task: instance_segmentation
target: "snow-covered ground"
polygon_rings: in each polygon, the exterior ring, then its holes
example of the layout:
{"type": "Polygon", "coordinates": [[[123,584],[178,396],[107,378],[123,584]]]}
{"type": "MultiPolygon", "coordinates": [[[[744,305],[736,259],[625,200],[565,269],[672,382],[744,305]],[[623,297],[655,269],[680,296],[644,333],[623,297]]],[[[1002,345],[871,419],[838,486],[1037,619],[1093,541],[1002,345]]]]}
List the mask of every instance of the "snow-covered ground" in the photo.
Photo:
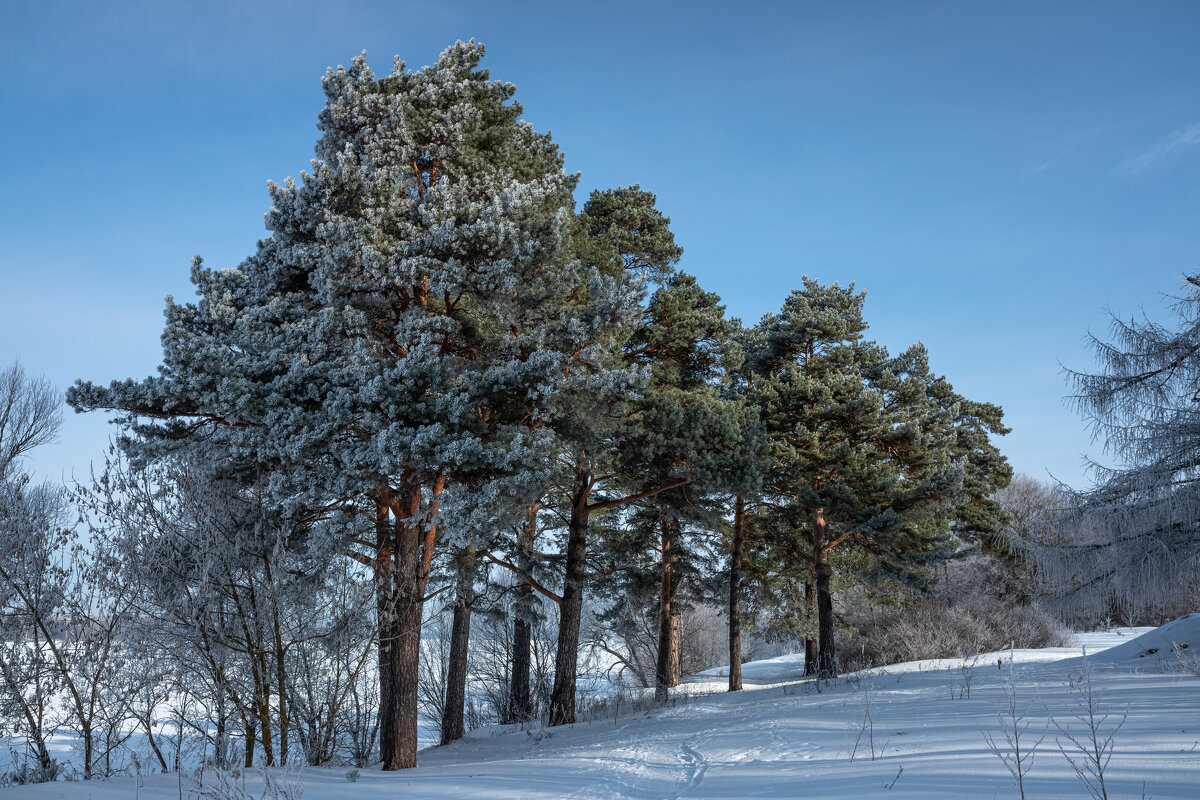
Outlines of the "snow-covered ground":
{"type": "MultiPolygon", "coordinates": [[[[1015,783],[999,759],[987,749],[985,731],[1004,744],[998,713],[1007,708],[1008,652],[973,659],[901,664],[862,673],[820,687],[803,677],[803,656],[787,656],[743,665],[746,692],[686,697],[666,706],[557,729],[516,730],[509,728],[481,730],[455,745],[422,751],[419,768],[390,774],[364,769],[352,783],[344,770],[306,769],[300,775],[305,800],[372,798],[634,798],[641,800],[692,798],[1009,798],[1018,796],[1015,783]]],[[[1105,736],[1125,717],[1113,740],[1113,754],[1105,776],[1109,798],[1200,799],[1200,678],[1185,669],[1172,646],[1193,664],[1200,663],[1200,613],[1155,629],[1123,629],[1078,636],[1074,647],[1015,651],[1016,704],[1028,723],[1026,747],[1044,735],[1025,780],[1026,797],[1043,799],[1088,797],[1055,740],[1074,753],[1050,718],[1077,735],[1086,732],[1076,715],[1086,647],[1092,684],[1108,717],[1099,727],[1105,736]]],[[[0,798],[58,798],[94,800],[179,798],[180,788],[175,775],[154,775],[135,788],[135,779],[80,783],[59,783],[0,790],[0,798]]],[[[691,677],[683,692],[719,691],[724,685],[724,668],[691,677]]],[[[247,785],[257,799],[262,783],[256,776],[247,785]]]]}

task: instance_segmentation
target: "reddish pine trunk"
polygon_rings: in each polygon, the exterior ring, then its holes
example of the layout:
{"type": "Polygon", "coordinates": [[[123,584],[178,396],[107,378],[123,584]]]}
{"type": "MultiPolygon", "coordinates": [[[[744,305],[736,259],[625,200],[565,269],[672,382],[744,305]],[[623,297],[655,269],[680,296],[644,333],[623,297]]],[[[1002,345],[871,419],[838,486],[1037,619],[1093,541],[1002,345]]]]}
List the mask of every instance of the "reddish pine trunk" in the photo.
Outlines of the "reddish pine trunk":
{"type": "Polygon", "coordinates": [[[419,517],[421,497],[419,484],[409,484],[397,498],[385,492],[380,495],[386,504],[383,520],[377,519],[377,527],[388,527],[387,536],[380,543],[375,566],[379,607],[380,703],[380,750],[384,771],[416,767],[418,707],[418,676],[424,583],[431,532],[423,529],[419,517]],[[389,509],[394,518],[389,525],[385,518],[389,509]]]}
{"type": "Polygon", "coordinates": [[[728,621],[729,627],[729,670],[728,691],[738,691],[742,688],[740,608],[740,593],[742,574],[742,554],[744,543],[745,499],[741,494],[735,497],[735,509],[730,561],[728,621]]]}
{"type": "Polygon", "coordinates": [[[395,571],[396,603],[396,624],[392,656],[393,701],[396,707],[393,730],[394,750],[385,761],[384,768],[390,770],[416,767],[418,712],[418,680],[423,603],[422,548],[423,537],[415,522],[420,512],[420,488],[412,487],[407,490],[404,500],[403,516],[398,515],[396,522],[396,567],[395,571]]]}

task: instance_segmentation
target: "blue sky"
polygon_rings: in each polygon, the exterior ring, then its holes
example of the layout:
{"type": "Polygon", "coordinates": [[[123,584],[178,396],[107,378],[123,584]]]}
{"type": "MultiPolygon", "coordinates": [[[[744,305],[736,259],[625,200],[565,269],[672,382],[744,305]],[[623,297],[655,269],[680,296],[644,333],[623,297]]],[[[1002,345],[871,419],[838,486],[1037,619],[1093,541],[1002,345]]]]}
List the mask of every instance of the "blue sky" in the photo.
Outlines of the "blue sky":
{"type": "MultiPolygon", "coordinates": [[[[267,180],[295,176],[311,159],[324,70],[365,50],[376,71],[388,71],[394,53],[418,68],[457,38],[485,42],[492,76],[515,83],[530,122],[553,133],[587,190],[638,182],[655,192],[685,250],[683,265],[747,322],[777,307],[803,274],[865,288],[872,335],[893,349],[924,340],[935,367],[969,397],[1003,404],[1013,431],[1000,445],[1018,471],[1083,484],[1082,453],[1102,454],[1066,405],[1061,365],[1086,368],[1094,363],[1083,342],[1087,330],[1104,331],[1106,307],[1129,317],[1200,268],[1200,9],[1195,2],[1113,3],[450,3],[6,2],[0,5],[0,146],[7,155],[0,191],[0,365],[16,357],[63,388],[78,377],[101,381],[150,374],[158,361],[164,295],[189,297],[188,260],[199,252],[210,266],[236,266],[263,233],[267,180]]],[[[112,432],[101,417],[68,414],[63,441],[39,454],[33,466],[42,475],[85,474],[112,432]]]]}

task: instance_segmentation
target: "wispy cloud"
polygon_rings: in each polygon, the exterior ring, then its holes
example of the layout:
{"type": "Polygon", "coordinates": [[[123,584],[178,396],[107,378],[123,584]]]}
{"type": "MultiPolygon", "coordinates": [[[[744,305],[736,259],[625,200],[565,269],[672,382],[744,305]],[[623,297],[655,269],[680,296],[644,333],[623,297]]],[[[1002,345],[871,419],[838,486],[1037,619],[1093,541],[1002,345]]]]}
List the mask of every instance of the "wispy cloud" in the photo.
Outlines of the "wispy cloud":
{"type": "Polygon", "coordinates": [[[1049,170],[1060,162],[1075,149],[1082,137],[1076,137],[1076,139],[1061,149],[1054,155],[1045,161],[1030,168],[1025,170],[1020,176],[1024,179],[1030,179],[1036,177],[1049,170]]]}
{"type": "Polygon", "coordinates": [[[1145,151],[1118,164],[1116,171],[1121,174],[1129,176],[1136,175],[1156,167],[1172,159],[1193,148],[1200,146],[1200,121],[1182,127],[1161,139],[1145,151]]]}

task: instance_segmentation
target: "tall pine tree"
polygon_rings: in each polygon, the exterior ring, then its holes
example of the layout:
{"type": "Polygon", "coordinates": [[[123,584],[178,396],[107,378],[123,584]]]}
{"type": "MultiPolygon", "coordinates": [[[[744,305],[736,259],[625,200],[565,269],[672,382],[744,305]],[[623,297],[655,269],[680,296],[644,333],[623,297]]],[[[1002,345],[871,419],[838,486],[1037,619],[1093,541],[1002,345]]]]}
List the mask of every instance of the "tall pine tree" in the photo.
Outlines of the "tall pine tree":
{"type": "Polygon", "coordinates": [[[270,235],[239,268],[221,271],[193,268],[199,303],[180,305],[168,300],[163,362],[159,376],[102,387],[79,383],[68,396],[76,410],[117,409],[129,432],[121,443],[138,459],[151,459],[203,437],[220,439],[233,455],[268,470],[276,502],[316,518],[343,511],[352,522],[330,528],[327,547],[365,564],[375,575],[379,624],[380,746],[385,770],[416,765],[417,669],[424,587],[436,539],[439,502],[447,483],[487,479],[477,501],[509,495],[492,487],[539,465],[547,437],[529,423],[530,416],[546,418],[572,351],[561,332],[582,327],[570,321],[568,293],[583,291],[595,308],[619,307],[624,299],[605,300],[613,282],[588,278],[565,252],[574,177],[563,174],[557,146],[522,120],[512,85],[492,80],[479,66],[483,46],[459,42],[429,67],[410,72],[398,59],[390,75],[377,78],[361,58],[327,74],[314,169],[297,184],[271,185],[270,235]],[[530,347],[550,327],[557,336],[530,347]]]}

